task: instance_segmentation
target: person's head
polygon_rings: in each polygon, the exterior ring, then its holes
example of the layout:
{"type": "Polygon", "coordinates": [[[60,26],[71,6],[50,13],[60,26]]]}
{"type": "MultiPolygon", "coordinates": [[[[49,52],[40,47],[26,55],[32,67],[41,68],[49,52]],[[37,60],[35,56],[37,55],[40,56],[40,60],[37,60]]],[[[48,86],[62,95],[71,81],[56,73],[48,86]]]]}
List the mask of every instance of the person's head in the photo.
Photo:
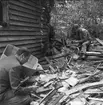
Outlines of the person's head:
{"type": "Polygon", "coordinates": [[[27,62],[30,56],[30,52],[25,48],[22,48],[18,49],[18,50],[16,54],[16,57],[19,61],[22,65],[23,64],[27,62]]]}
{"type": "Polygon", "coordinates": [[[78,24],[74,24],[73,27],[74,30],[76,30],[80,27],[79,26],[78,24]]]}

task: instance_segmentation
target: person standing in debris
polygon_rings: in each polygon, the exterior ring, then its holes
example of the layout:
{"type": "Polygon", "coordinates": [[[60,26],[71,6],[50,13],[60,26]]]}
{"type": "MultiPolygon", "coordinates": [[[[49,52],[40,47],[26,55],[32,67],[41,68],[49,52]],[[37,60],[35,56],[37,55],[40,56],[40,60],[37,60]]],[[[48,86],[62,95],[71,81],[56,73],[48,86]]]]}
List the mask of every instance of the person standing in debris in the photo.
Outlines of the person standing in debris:
{"type": "Polygon", "coordinates": [[[13,56],[6,57],[0,60],[0,105],[26,105],[32,100],[30,96],[30,92],[33,91],[34,91],[38,88],[36,87],[29,86],[25,87],[21,86],[20,87],[21,79],[27,78],[25,77],[30,76],[34,73],[35,69],[34,71],[32,70],[25,71],[24,67],[22,65],[26,62],[27,62],[30,56],[30,52],[27,50],[23,48],[21,48],[17,51],[16,55],[11,55],[13,56]]]}
{"type": "Polygon", "coordinates": [[[44,44],[44,48],[43,51],[45,51],[45,55],[47,56],[51,56],[53,53],[52,45],[54,38],[55,34],[54,29],[54,27],[50,25],[50,23],[47,24],[48,28],[48,42],[47,40],[44,44]]]}

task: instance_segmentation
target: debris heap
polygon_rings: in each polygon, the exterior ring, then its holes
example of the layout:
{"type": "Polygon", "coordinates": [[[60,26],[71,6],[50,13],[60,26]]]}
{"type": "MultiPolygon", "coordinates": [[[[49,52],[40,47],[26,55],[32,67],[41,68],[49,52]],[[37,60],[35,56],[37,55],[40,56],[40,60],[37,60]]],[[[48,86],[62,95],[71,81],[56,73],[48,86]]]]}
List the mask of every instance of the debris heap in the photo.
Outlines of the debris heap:
{"type": "Polygon", "coordinates": [[[72,44],[68,47],[64,47],[62,48],[62,52],[53,56],[45,57],[48,63],[48,69],[46,69],[44,74],[42,74],[37,78],[37,82],[35,84],[39,86],[41,88],[38,88],[36,93],[34,96],[36,100],[32,102],[31,101],[31,105],[76,105],[74,104],[83,105],[102,105],[103,103],[103,64],[102,66],[103,58],[103,43],[100,39],[96,38],[96,39],[92,41],[90,51],[83,53],[79,51],[76,44],[72,44]],[[84,55],[87,57],[84,59],[82,59],[83,54],[84,55]]]}

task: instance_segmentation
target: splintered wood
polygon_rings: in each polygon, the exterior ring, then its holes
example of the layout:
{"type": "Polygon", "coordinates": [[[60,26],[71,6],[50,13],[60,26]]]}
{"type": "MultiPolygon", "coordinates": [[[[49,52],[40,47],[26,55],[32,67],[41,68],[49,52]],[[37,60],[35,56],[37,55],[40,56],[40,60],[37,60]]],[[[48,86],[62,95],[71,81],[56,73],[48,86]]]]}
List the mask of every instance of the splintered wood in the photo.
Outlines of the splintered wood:
{"type": "MultiPolygon", "coordinates": [[[[39,95],[39,97],[44,95],[44,97],[42,97],[36,101],[33,103],[32,101],[32,105],[98,105],[103,105],[103,63],[102,65],[103,60],[101,61],[103,54],[103,50],[101,49],[97,51],[92,50],[99,45],[102,49],[103,47],[103,43],[100,39],[96,39],[97,42],[95,43],[92,43],[92,47],[91,51],[87,52],[85,52],[86,57],[87,55],[86,59],[80,59],[82,54],[80,52],[78,53],[74,51],[70,51],[70,48],[67,48],[69,52],[64,53],[65,51],[60,54],[50,57],[45,57],[47,61],[49,64],[49,68],[47,74],[41,74],[39,80],[43,82],[43,89],[48,88],[47,90],[50,91],[45,94],[46,93],[42,93],[42,95],[39,95]],[[76,54],[79,57],[76,59],[75,60],[73,56],[76,54]],[[93,44],[96,46],[94,47],[93,44]],[[70,53],[73,52],[72,54],[70,53]],[[65,65],[64,63],[65,61],[65,65]],[[36,102],[36,104],[35,103],[36,102]]],[[[39,89],[38,92],[39,94],[39,89]]]]}

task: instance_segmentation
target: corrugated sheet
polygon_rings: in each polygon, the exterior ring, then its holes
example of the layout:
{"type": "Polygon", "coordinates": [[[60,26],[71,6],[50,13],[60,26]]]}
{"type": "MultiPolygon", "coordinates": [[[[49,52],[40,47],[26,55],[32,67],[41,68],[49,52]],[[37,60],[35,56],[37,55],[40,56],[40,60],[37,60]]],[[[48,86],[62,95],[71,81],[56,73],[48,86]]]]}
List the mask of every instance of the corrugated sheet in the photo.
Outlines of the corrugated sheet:
{"type": "Polygon", "coordinates": [[[39,58],[42,58],[41,60],[43,59],[42,57],[44,56],[42,52],[42,43],[44,43],[48,38],[48,32],[47,27],[45,23],[45,21],[43,21],[43,25],[42,27],[41,18],[42,9],[40,4],[40,0],[9,0],[9,26],[7,28],[1,29],[0,30],[0,54],[2,53],[4,49],[7,44],[11,44],[15,45],[19,47],[27,47],[32,53],[34,55],[39,58]]]}

